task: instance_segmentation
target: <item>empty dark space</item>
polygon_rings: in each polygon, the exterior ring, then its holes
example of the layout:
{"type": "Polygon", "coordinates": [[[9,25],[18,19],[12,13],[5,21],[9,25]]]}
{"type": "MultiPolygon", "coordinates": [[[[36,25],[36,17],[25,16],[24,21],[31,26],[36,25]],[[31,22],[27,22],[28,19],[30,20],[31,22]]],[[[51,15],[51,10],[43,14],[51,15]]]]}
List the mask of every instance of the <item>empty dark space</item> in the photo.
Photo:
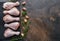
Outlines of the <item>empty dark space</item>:
{"type": "Polygon", "coordinates": [[[29,41],[60,41],[60,0],[25,0],[27,3],[26,7],[28,8],[28,14],[30,17],[31,22],[30,29],[27,36],[26,40],[29,41]]]}
{"type": "MultiPolygon", "coordinates": [[[[25,41],[60,41],[60,0],[22,0],[27,2],[26,7],[28,10],[28,14],[30,17],[31,24],[30,25],[30,30],[29,30],[26,38],[25,41]]],[[[5,1],[6,0],[4,0],[4,1],[5,1]]]]}

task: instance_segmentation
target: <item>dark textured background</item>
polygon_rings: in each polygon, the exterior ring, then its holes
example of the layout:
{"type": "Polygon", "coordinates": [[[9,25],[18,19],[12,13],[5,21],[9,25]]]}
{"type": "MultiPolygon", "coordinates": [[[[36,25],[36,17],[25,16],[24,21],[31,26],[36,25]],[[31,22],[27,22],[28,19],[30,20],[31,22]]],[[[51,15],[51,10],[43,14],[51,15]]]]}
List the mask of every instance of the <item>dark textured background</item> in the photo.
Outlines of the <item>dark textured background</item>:
{"type": "MultiPolygon", "coordinates": [[[[30,16],[31,23],[29,32],[28,33],[27,38],[24,40],[29,41],[60,41],[60,0],[25,0],[27,3],[26,8],[27,6],[28,12],[29,17],[30,16]]],[[[0,0],[1,2],[3,1],[1,0],[0,0]]],[[[7,0],[5,0],[5,1],[6,1],[7,0]]],[[[23,0],[23,1],[24,1],[24,0],[23,0]]]]}

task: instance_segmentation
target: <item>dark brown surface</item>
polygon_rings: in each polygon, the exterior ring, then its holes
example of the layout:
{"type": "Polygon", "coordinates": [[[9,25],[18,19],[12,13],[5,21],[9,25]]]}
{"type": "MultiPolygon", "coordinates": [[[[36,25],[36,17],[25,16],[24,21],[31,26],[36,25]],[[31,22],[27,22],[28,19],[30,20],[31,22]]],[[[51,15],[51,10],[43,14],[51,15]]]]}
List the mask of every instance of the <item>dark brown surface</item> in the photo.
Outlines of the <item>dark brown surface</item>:
{"type": "Polygon", "coordinates": [[[31,22],[30,29],[27,36],[26,41],[60,41],[60,0],[25,0],[27,3],[26,7],[28,8],[28,14],[30,17],[31,22]]]}

